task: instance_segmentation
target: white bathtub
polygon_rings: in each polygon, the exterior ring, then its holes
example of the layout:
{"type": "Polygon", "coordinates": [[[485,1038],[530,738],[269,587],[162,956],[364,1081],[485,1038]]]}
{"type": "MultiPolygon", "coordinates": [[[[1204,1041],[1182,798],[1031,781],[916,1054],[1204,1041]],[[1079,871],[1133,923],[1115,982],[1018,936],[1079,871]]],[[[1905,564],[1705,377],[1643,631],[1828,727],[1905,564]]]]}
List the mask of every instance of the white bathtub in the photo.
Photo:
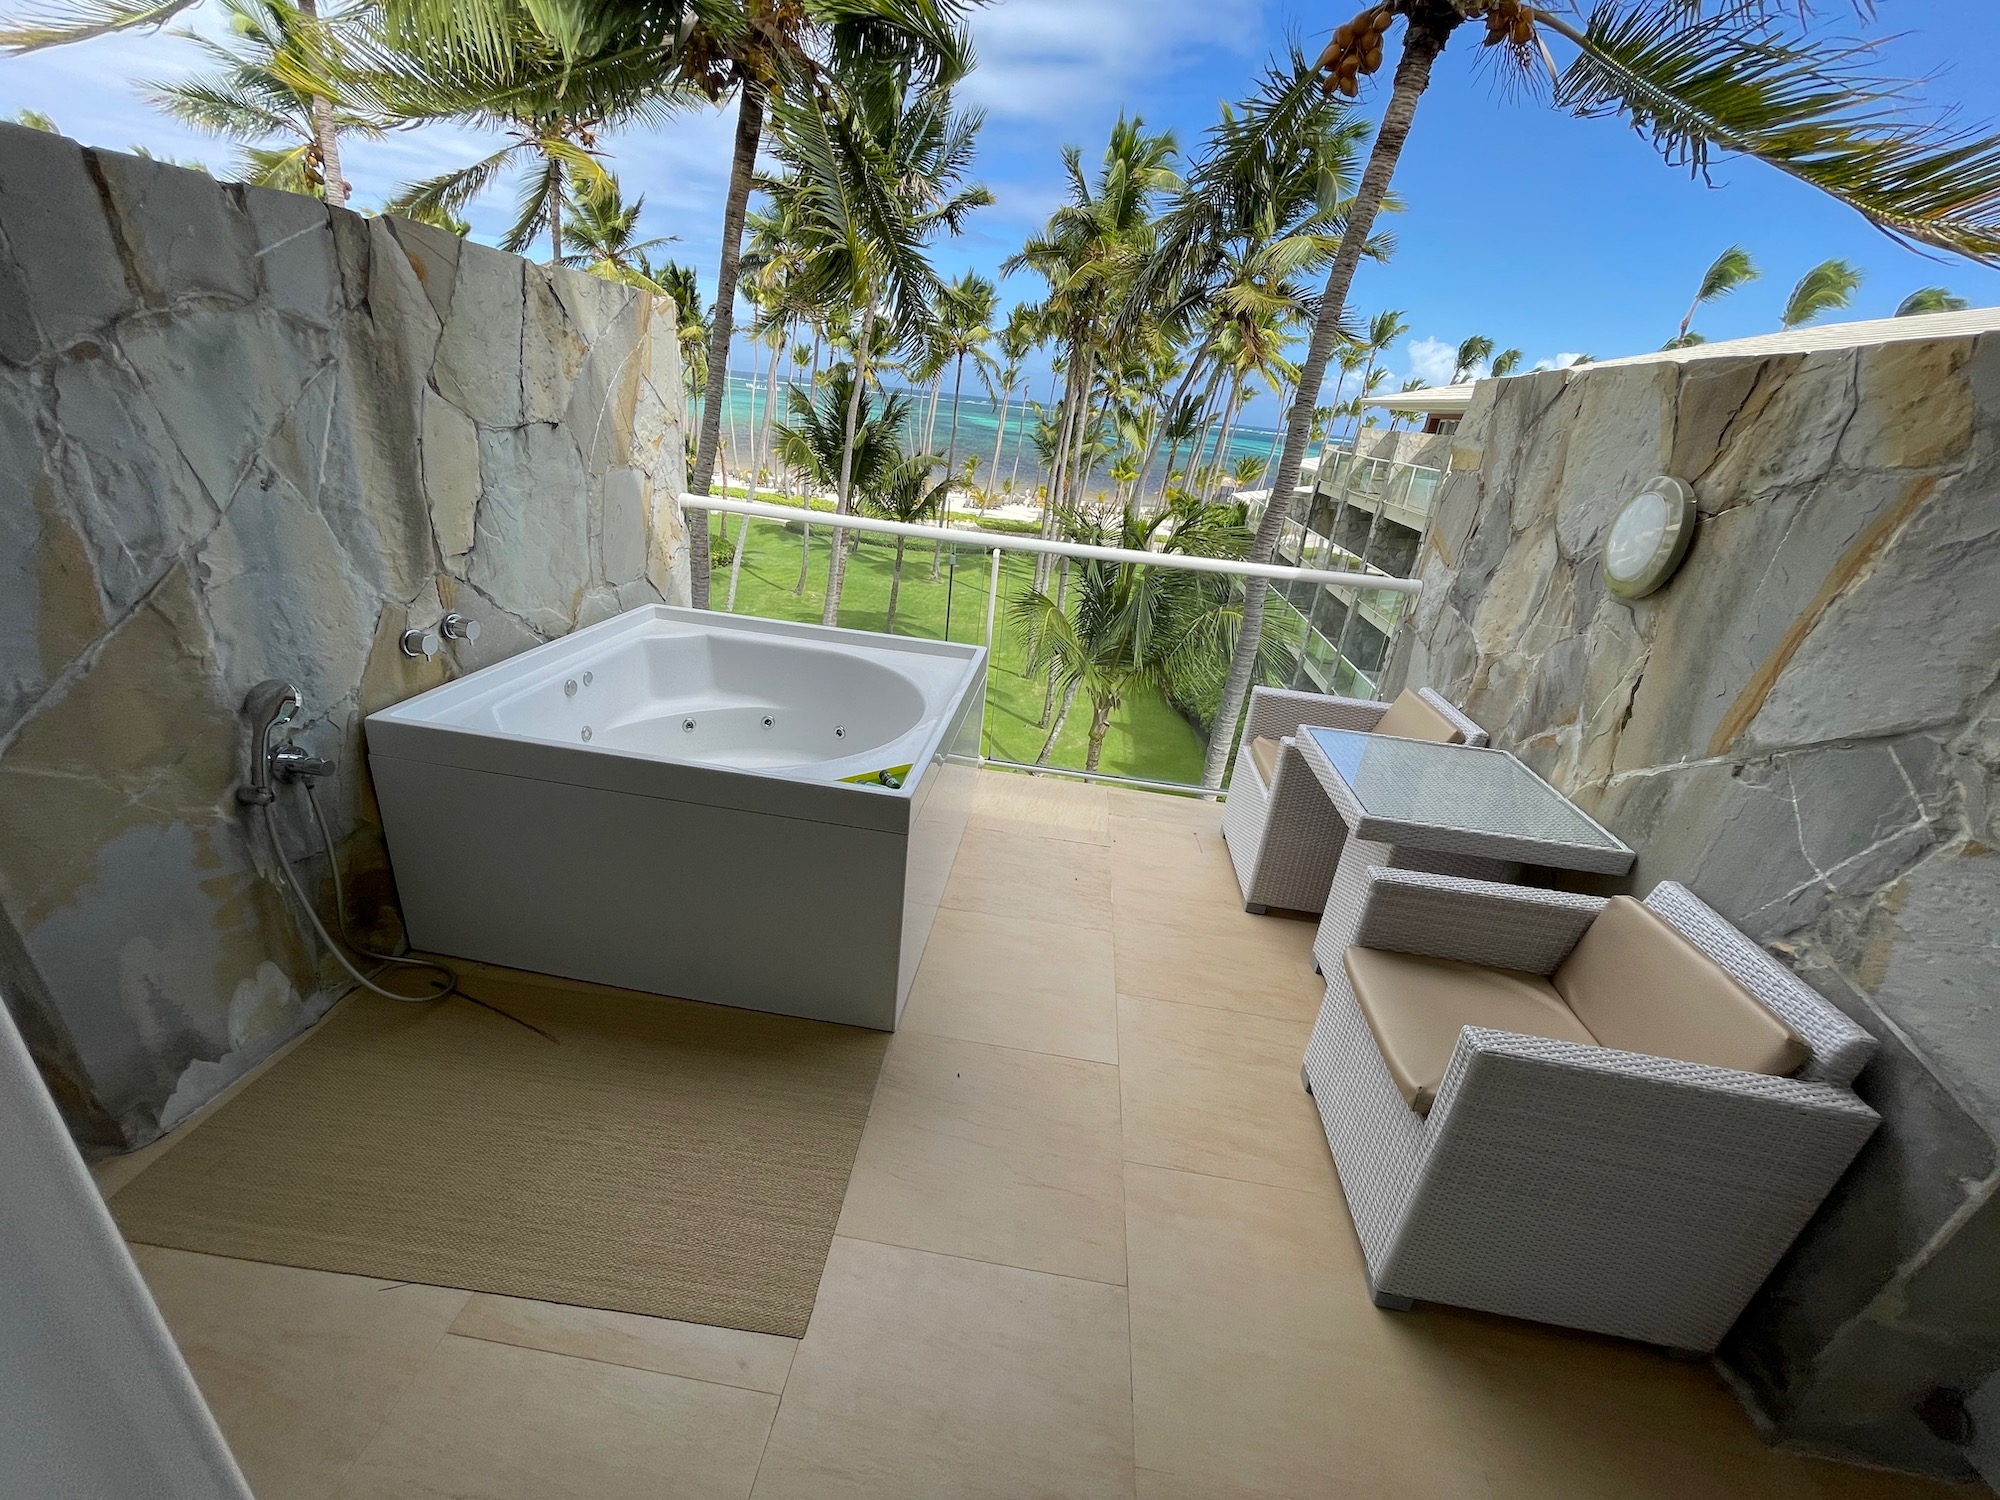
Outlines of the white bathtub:
{"type": "Polygon", "coordinates": [[[984,648],[650,606],[583,630],[368,717],[369,760],[411,943],[429,951],[688,998],[889,1029],[897,1023],[963,829],[978,755],[986,669],[984,648]]]}

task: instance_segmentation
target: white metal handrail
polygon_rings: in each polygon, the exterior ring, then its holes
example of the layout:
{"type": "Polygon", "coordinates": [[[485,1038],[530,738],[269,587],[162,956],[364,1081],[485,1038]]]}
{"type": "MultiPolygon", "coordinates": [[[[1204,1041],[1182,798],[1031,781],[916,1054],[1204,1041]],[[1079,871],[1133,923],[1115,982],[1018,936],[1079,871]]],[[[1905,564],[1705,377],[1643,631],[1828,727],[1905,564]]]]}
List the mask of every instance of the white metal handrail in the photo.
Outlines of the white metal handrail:
{"type": "MultiPolygon", "coordinates": [[[[994,648],[1003,552],[1013,551],[1285,581],[1296,581],[1415,595],[1421,591],[1421,581],[1368,572],[1336,571],[1179,554],[1115,548],[981,531],[911,524],[769,503],[681,492],[683,509],[743,516],[747,519],[810,523],[877,534],[934,541],[990,554],[983,635],[989,654],[994,648]]],[[[1055,766],[1031,766],[987,755],[987,727],[981,722],[980,761],[1024,771],[1214,797],[1217,791],[1190,783],[1175,783],[1055,766]]],[[[739,543],[732,567],[729,609],[732,613],[744,549],[739,543]]]]}
{"type": "Polygon", "coordinates": [[[886,535],[916,538],[993,551],[1016,551],[1283,581],[1299,581],[1411,594],[1421,592],[1421,581],[1376,574],[1323,570],[1174,553],[1133,550],[982,531],[912,524],[731,498],[684,493],[679,497],[684,508],[788,522],[800,521],[886,535]]]}

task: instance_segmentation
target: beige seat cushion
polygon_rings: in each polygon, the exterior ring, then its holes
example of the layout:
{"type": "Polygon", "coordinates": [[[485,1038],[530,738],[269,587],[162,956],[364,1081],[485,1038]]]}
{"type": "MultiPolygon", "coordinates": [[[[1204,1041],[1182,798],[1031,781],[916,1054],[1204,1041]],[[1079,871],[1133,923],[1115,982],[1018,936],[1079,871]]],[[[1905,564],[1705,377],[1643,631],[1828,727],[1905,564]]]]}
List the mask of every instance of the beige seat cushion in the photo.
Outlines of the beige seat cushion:
{"type": "Polygon", "coordinates": [[[1602,1046],[1696,1063],[1779,1076],[1795,1072],[1811,1055],[1806,1045],[1789,1026],[1671,924],[1629,896],[1614,897],[1551,978],[1556,991],[1602,1046]]]}
{"type": "Polygon", "coordinates": [[[1451,744],[1462,743],[1465,736],[1460,728],[1413,689],[1405,689],[1391,704],[1370,733],[1378,735],[1451,744]]]}
{"type": "Polygon", "coordinates": [[[1427,1116],[1462,1028],[1468,1025],[1590,1045],[1596,1040],[1546,980],[1537,975],[1483,967],[1457,961],[1353,946],[1342,957],[1354,993],[1394,1083],[1414,1111],[1427,1116]]]}
{"type": "Polygon", "coordinates": [[[1250,741],[1248,749],[1251,760],[1262,783],[1267,789],[1273,785],[1282,746],[1280,740],[1269,737],[1257,737],[1250,741]]]}

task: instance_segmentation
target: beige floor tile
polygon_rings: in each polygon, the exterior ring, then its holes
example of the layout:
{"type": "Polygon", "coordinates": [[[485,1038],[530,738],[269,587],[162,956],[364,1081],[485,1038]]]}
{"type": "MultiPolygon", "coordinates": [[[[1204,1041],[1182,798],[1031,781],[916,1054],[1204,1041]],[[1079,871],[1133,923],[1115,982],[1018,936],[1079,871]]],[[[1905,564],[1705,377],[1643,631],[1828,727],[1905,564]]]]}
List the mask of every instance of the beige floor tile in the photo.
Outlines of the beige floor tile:
{"type": "Polygon", "coordinates": [[[339,1500],[660,1500],[738,1500],[748,1492],[778,1402],[774,1395],[480,1340],[447,1336],[338,1490],[339,1500]]]}
{"type": "Polygon", "coordinates": [[[1099,786],[1058,777],[986,770],[977,778],[970,818],[972,826],[1038,834],[1055,838],[1101,844],[1109,841],[1107,792],[1099,786]]]}
{"type": "MultiPolygon", "coordinates": [[[[1269,1491],[1250,1490],[1212,1477],[1191,1478],[1142,1468],[1136,1471],[1137,1500],[1283,1500],[1269,1491]]],[[[1329,1496],[1354,1496],[1356,1500],[1376,1500],[1332,1484],[1325,1492],[1329,1496]]]]}
{"type": "Polygon", "coordinates": [[[1133,1495],[1126,1302],[1123,1288],[836,1237],[809,1332],[801,1346],[758,1477],[755,1500],[1090,1500],[1133,1495]]]}
{"type": "Polygon", "coordinates": [[[1220,832],[1199,830],[1167,822],[1115,818],[1108,852],[1114,904],[1142,915],[1178,919],[1199,913],[1241,911],[1241,895],[1220,832]]]}
{"type": "Polygon", "coordinates": [[[1318,1113],[1300,1083],[1299,1070],[1312,1025],[1306,1022],[1121,995],[1119,1053],[1125,1156],[1131,1161],[1316,1192],[1337,1192],[1338,1182],[1318,1113]]]}
{"type": "Polygon", "coordinates": [[[1479,1457],[1450,1442],[1452,1408],[1423,1324],[1377,1310],[1369,1303],[1345,1206],[1337,1197],[1128,1164],[1127,1179],[1136,1459],[1142,1468],[1178,1478],[1182,1494],[1203,1494],[1203,1484],[1274,1496],[1485,1496],[1488,1492],[1479,1457]]]}
{"type": "Polygon", "coordinates": [[[1205,832],[1220,833],[1223,803],[1190,796],[1152,792],[1112,786],[1106,788],[1107,803],[1114,830],[1120,821],[1141,820],[1165,823],[1205,832]]]}
{"type": "Polygon", "coordinates": [[[852,1176],[838,1230],[841,1235],[1122,1285],[1125,1279],[1124,1216],[1118,1069],[1102,1064],[904,1031],[892,1042],[852,1176]]]}
{"type": "Polygon", "coordinates": [[[775,1394],[782,1390],[798,1340],[738,1330],[618,1312],[476,1293],[450,1327],[452,1334],[775,1394]]]}
{"type": "Polygon", "coordinates": [[[399,1403],[467,1300],[467,1293],[141,1246],[133,1254],[258,1500],[312,1500],[329,1495],[399,1403]]]}
{"type": "Polygon", "coordinates": [[[1032,833],[975,826],[966,831],[941,903],[946,907],[1036,922],[1052,922],[1103,930],[1109,929],[1112,900],[1110,848],[1032,833]]]}
{"type": "Polygon", "coordinates": [[[1313,923],[1281,917],[1253,916],[1238,909],[1216,908],[1166,920],[1117,902],[1113,920],[1117,986],[1120,993],[1247,1012],[1284,1019],[1309,1021],[1316,1016],[1326,988],[1312,968],[1313,923]]]}
{"type": "Polygon", "coordinates": [[[1064,924],[1031,922],[942,908],[936,919],[902,1020],[903,1029],[1108,1063],[1116,1062],[1116,1015],[1111,942],[1106,933],[1064,924]]]}

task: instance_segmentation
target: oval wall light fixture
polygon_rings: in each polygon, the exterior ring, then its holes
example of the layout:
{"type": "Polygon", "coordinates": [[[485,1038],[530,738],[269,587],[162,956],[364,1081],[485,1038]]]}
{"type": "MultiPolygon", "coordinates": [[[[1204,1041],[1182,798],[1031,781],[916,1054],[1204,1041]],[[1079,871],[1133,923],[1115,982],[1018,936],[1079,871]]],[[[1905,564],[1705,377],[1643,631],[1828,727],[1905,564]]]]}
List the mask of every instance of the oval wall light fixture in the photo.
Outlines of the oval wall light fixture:
{"type": "Polygon", "coordinates": [[[1626,599],[1639,599],[1656,591],[1668,581],[1683,561],[1695,528],[1697,516],[1695,494],[1687,483],[1667,475],[1653,479],[1619,509],[1605,540],[1603,560],[1606,583],[1611,593],[1626,599]]]}

